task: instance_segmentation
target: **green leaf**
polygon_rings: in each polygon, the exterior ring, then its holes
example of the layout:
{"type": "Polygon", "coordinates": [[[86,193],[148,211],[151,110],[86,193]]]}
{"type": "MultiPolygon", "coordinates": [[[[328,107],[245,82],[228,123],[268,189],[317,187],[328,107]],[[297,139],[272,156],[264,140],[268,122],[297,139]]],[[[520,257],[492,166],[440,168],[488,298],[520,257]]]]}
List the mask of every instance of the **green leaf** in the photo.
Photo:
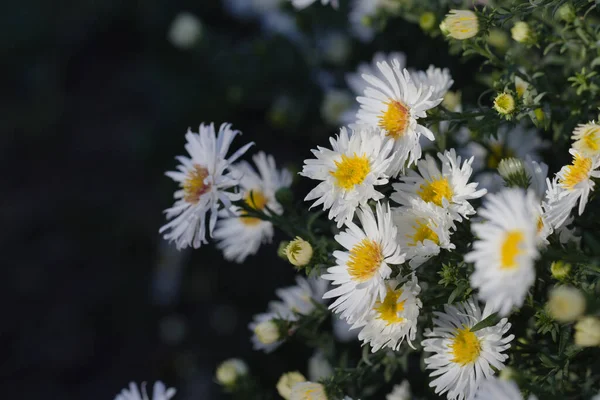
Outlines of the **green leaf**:
{"type": "Polygon", "coordinates": [[[497,313],[494,313],[489,316],[475,325],[470,329],[471,332],[478,331],[478,330],[492,326],[498,323],[499,319],[497,313]]]}

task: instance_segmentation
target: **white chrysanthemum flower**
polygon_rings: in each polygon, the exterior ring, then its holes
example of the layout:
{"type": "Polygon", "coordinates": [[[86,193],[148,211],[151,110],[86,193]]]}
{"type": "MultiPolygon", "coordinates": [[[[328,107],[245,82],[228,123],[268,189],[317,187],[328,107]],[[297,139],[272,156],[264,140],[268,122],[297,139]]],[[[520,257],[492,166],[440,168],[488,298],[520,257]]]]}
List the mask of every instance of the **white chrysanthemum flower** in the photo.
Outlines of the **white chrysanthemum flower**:
{"type": "Polygon", "coordinates": [[[337,265],[329,268],[322,278],[329,280],[337,287],[324,294],[324,298],[337,298],[329,307],[351,323],[360,321],[373,306],[377,300],[384,301],[387,291],[385,281],[390,275],[392,271],[389,264],[402,264],[405,259],[396,240],[396,228],[393,223],[388,204],[384,206],[377,202],[376,217],[370,208],[363,208],[358,212],[361,228],[352,222],[347,222],[347,229],[335,236],[335,240],[344,247],[347,251],[334,251],[333,255],[336,259],[337,265]]]}
{"type": "MultiPolygon", "coordinates": [[[[523,400],[521,393],[515,381],[499,379],[495,377],[491,377],[483,381],[482,381],[475,395],[475,400],[523,400]]],[[[531,395],[527,400],[536,400],[535,396],[531,395]]]]}
{"type": "Polygon", "coordinates": [[[456,248],[450,241],[451,229],[453,221],[445,210],[432,203],[426,203],[420,200],[412,200],[409,205],[392,209],[393,218],[398,230],[397,239],[401,247],[406,253],[406,258],[409,262],[410,267],[414,269],[427,261],[430,257],[438,255],[441,249],[445,249],[450,250],[456,248]]]}
{"type": "Polygon", "coordinates": [[[475,270],[471,277],[471,285],[479,290],[479,297],[502,315],[507,315],[513,306],[521,307],[529,289],[535,278],[534,260],[539,256],[536,246],[537,226],[539,215],[533,190],[526,193],[523,189],[506,189],[497,194],[491,194],[487,196],[483,207],[478,210],[478,215],[487,221],[472,224],[472,231],[478,239],[473,244],[473,251],[465,255],[465,261],[474,263],[475,270]]]}
{"type": "Polygon", "coordinates": [[[393,279],[386,282],[386,294],[384,299],[376,302],[364,321],[357,322],[352,328],[363,327],[358,337],[365,344],[370,343],[372,352],[388,347],[395,351],[399,348],[405,339],[413,349],[412,341],[416,338],[417,320],[422,303],[418,296],[421,290],[415,275],[413,274],[411,279],[405,282],[397,279],[393,279]]]}
{"type": "MultiPolygon", "coordinates": [[[[229,210],[223,210],[213,235],[217,241],[217,247],[223,251],[225,259],[241,263],[250,255],[256,254],[262,243],[270,243],[274,233],[272,223],[255,217],[248,216],[246,211],[238,207],[233,207],[229,210]]],[[[274,196],[277,190],[290,186],[292,181],[291,173],[286,169],[278,170],[273,157],[260,152],[252,157],[257,171],[248,163],[243,161],[230,168],[239,178],[239,186],[242,190],[243,199],[250,208],[267,213],[267,209],[278,215],[282,213],[282,208],[274,196]]]]}
{"type": "Polygon", "coordinates": [[[500,129],[497,134],[497,138],[493,137],[486,138],[484,141],[485,146],[476,142],[469,142],[465,147],[458,149],[458,154],[467,159],[474,156],[472,167],[474,172],[478,172],[474,179],[480,183],[479,187],[484,188],[493,193],[504,187],[503,180],[496,172],[497,167],[502,159],[513,157],[525,160],[528,156],[534,161],[541,161],[539,151],[547,147],[548,143],[542,140],[536,129],[525,130],[521,125],[517,125],[513,130],[509,131],[504,127],[500,129]]]}
{"type": "Polygon", "coordinates": [[[427,128],[417,122],[419,118],[426,117],[426,111],[438,105],[442,100],[441,96],[436,99],[433,95],[435,88],[430,86],[424,86],[412,78],[406,69],[401,70],[399,62],[394,60],[391,66],[386,62],[382,62],[377,65],[385,79],[383,80],[375,76],[366,74],[362,76],[370,85],[364,90],[364,96],[358,97],[357,101],[362,105],[357,114],[358,121],[370,126],[383,128],[387,134],[394,142],[394,160],[389,170],[391,176],[397,176],[403,169],[407,161],[409,166],[421,157],[421,147],[418,140],[422,134],[432,141],[435,140],[433,133],[427,128]]]}
{"type": "Polygon", "coordinates": [[[509,356],[502,353],[511,347],[509,343],[513,340],[514,335],[505,336],[511,326],[505,317],[495,325],[472,332],[471,328],[492,314],[491,308],[486,306],[482,313],[477,303],[472,298],[467,301],[453,305],[444,305],[444,312],[434,312],[434,330],[427,330],[424,334],[428,339],[423,340],[422,344],[425,352],[435,353],[425,359],[426,369],[434,369],[430,376],[435,379],[430,382],[429,387],[435,387],[435,393],[441,395],[447,392],[447,399],[472,400],[480,382],[494,374],[492,367],[499,370],[504,368],[503,363],[509,356]]]}
{"type": "Polygon", "coordinates": [[[409,381],[405,380],[399,385],[394,385],[392,392],[386,396],[386,400],[411,400],[412,396],[409,381]]]}
{"type": "Polygon", "coordinates": [[[194,46],[202,37],[203,27],[201,21],[194,15],[188,12],[180,12],[175,18],[171,24],[168,35],[168,38],[173,45],[182,49],[188,49],[194,46]]]}
{"type": "Polygon", "coordinates": [[[286,400],[290,400],[292,389],[297,383],[306,382],[306,378],[298,371],[293,371],[291,372],[285,373],[281,376],[276,385],[276,388],[279,395],[286,400]]]}
{"type": "Polygon", "coordinates": [[[280,339],[278,331],[273,327],[275,319],[282,319],[288,321],[297,321],[300,315],[308,315],[315,309],[315,303],[322,303],[324,294],[328,287],[328,282],[320,278],[305,278],[297,275],[296,280],[297,285],[284,288],[277,289],[276,293],[281,301],[273,301],[268,304],[268,312],[255,315],[253,321],[249,324],[249,328],[253,333],[251,340],[255,350],[262,350],[267,353],[271,352],[281,345],[282,341],[280,339]]]}
{"type": "Polygon", "coordinates": [[[148,397],[146,390],[146,385],[144,381],[141,386],[141,393],[136,384],[132,382],[129,385],[129,389],[123,389],[120,394],[117,395],[114,400],[170,400],[176,393],[176,389],[172,388],[167,389],[161,381],[156,381],[153,387],[152,397],[148,397]]]}
{"type": "Polygon", "coordinates": [[[574,149],[584,156],[589,157],[593,157],[600,156],[600,126],[594,120],[586,124],[579,124],[573,132],[572,138],[575,142],[572,144],[574,149]]]}
{"type": "Polygon", "coordinates": [[[299,383],[293,386],[291,394],[290,400],[327,400],[327,397],[324,386],[318,383],[308,381],[299,383]]]}
{"type": "MultiPolygon", "coordinates": [[[[293,6],[298,9],[302,9],[307,7],[319,0],[291,0],[293,6]]],[[[335,8],[339,7],[338,6],[338,0],[320,0],[321,4],[324,5],[330,4],[335,8]]]]}
{"type": "Polygon", "coordinates": [[[461,164],[461,157],[456,155],[455,149],[437,154],[442,164],[441,172],[433,156],[428,155],[416,163],[418,172],[411,170],[399,179],[403,182],[392,185],[395,190],[390,199],[404,205],[409,205],[412,199],[420,198],[424,201],[446,209],[454,220],[462,221],[462,217],[467,217],[476,213],[469,201],[483,196],[487,192],[485,189],[477,190],[478,182],[468,182],[472,172],[471,166],[473,158],[466,160],[461,164]]]}
{"type": "Polygon", "coordinates": [[[231,129],[231,124],[221,124],[217,137],[213,123],[209,125],[200,125],[199,133],[187,132],[185,148],[191,158],[180,156],[176,158],[181,164],[177,167],[178,171],[172,171],[165,173],[169,177],[180,184],[181,189],[175,192],[174,196],[176,200],[174,206],[164,211],[169,222],[159,229],[160,234],[165,232],[164,239],[175,242],[178,249],[185,248],[191,244],[196,249],[206,242],[206,220],[208,214],[208,233],[211,237],[217,221],[219,209],[223,206],[227,209],[231,207],[231,202],[241,198],[241,194],[233,193],[229,190],[239,185],[239,178],[233,174],[230,168],[232,163],[245,153],[253,143],[249,143],[245,145],[228,158],[226,158],[232,141],[240,132],[231,129]]]}
{"type": "Polygon", "coordinates": [[[444,98],[444,97],[454,82],[447,68],[441,69],[431,65],[426,71],[411,71],[410,74],[413,79],[424,87],[429,86],[435,88],[432,94],[432,98],[444,98]]]}
{"type": "Polygon", "coordinates": [[[547,180],[548,189],[546,193],[545,210],[549,221],[554,228],[562,226],[575,206],[579,202],[578,212],[580,216],[585,209],[590,192],[594,189],[595,184],[592,178],[600,178],[600,171],[595,170],[600,166],[600,157],[589,158],[579,153],[573,149],[569,149],[574,158],[571,165],[563,166],[556,176],[553,181],[547,180]]]}
{"type": "Polygon", "coordinates": [[[390,155],[393,143],[385,138],[384,132],[374,128],[362,127],[356,127],[350,135],[347,129],[342,127],[337,138],[330,138],[332,150],[320,147],[312,151],[316,159],[306,159],[301,175],[313,179],[322,181],[306,196],[305,201],[316,200],[310,208],[323,204],[325,210],[329,209],[328,218],[336,220],[338,228],[352,220],[356,209],[360,206],[365,206],[369,200],[380,200],[385,196],[376,190],[375,186],[387,184],[388,180],[387,170],[391,161],[390,155]]]}

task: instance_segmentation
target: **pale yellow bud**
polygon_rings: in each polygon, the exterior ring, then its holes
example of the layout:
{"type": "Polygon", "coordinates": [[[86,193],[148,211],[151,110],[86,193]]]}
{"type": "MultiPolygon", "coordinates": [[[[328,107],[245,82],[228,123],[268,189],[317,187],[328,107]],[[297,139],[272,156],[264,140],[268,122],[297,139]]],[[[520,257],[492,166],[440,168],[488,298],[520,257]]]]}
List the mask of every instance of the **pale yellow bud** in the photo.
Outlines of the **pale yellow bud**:
{"type": "Polygon", "coordinates": [[[419,24],[422,30],[425,31],[429,31],[434,28],[436,20],[435,14],[431,12],[426,12],[422,14],[421,15],[419,19],[419,24]]]}
{"type": "Polygon", "coordinates": [[[294,385],[291,392],[290,400],[327,400],[327,396],[323,385],[317,383],[309,382],[302,382],[294,385]]]}
{"type": "Polygon", "coordinates": [[[600,319],[596,317],[588,316],[581,319],[576,323],[575,328],[575,336],[574,334],[575,343],[579,346],[585,347],[600,346],[600,319]]]}
{"type": "Polygon", "coordinates": [[[546,306],[548,313],[556,320],[560,322],[570,322],[575,320],[584,313],[586,305],[585,298],[579,290],[575,288],[567,286],[561,286],[551,290],[548,302],[546,306]]]}
{"type": "Polygon", "coordinates": [[[294,240],[289,243],[285,250],[288,260],[292,264],[298,267],[306,266],[310,261],[313,255],[313,250],[311,244],[300,237],[296,237],[294,240]]]}
{"type": "Polygon", "coordinates": [[[304,382],[306,381],[305,377],[300,373],[296,371],[292,372],[289,372],[282,375],[277,383],[276,388],[280,396],[286,400],[290,400],[292,389],[297,383],[304,382]]]}
{"type": "Polygon", "coordinates": [[[551,272],[553,277],[558,280],[561,281],[568,277],[570,273],[571,269],[571,265],[562,261],[556,261],[551,264],[551,272]]]}
{"type": "Polygon", "coordinates": [[[477,16],[473,11],[467,10],[450,10],[440,27],[442,32],[446,31],[446,35],[455,39],[462,40],[468,39],[476,36],[479,30],[479,24],[477,16]]]}
{"type": "Polygon", "coordinates": [[[444,96],[442,103],[443,106],[447,109],[451,111],[459,111],[461,107],[461,92],[459,91],[448,91],[444,96]]]}
{"type": "Polygon", "coordinates": [[[520,21],[515,23],[515,24],[511,29],[511,35],[514,40],[520,43],[530,43],[534,42],[534,35],[529,26],[526,22],[520,21]]]}
{"type": "Polygon", "coordinates": [[[274,322],[269,320],[270,321],[264,321],[260,323],[255,327],[254,332],[258,340],[262,343],[266,345],[272,344],[279,340],[280,336],[278,326],[274,322]]]}
{"type": "Polygon", "coordinates": [[[509,93],[504,92],[497,95],[494,101],[494,108],[499,114],[504,115],[510,115],[515,109],[515,101],[513,96],[509,93]]]}
{"type": "Polygon", "coordinates": [[[219,383],[224,386],[231,386],[235,384],[240,377],[247,374],[248,368],[246,364],[242,360],[233,358],[235,359],[229,359],[221,363],[218,367],[216,371],[216,378],[219,383]]]}

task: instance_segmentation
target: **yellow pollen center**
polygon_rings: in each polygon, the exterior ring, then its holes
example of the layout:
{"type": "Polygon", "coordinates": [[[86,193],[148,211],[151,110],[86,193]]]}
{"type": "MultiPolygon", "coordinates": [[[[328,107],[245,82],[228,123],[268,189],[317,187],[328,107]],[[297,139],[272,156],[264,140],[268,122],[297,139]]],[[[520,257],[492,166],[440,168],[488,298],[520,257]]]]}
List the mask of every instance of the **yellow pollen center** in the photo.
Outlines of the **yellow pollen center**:
{"type": "Polygon", "coordinates": [[[409,246],[416,246],[419,242],[422,243],[427,239],[439,245],[439,238],[437,234],[429,227],[426,220],[417,220],[412,226],[414,230],[413,236],[407,234],[407,238],[412,239],[412,242],[408,243],[409,246]]]}
{"type": "Polygon", "coordinates": [[[364,239],[350,249],[350,256],[347,264],[349,273],[352,279],[359,282],[364,282],[372,278],[378,270],[384,258],[382,252],[381,246],[374,241],[368,239],[364,239]]]}
{"type": "Polygon", "coordinates": [[[449,346],[454,357],[451,361],[464,366],[472,363],[478,358],[481,351],[481,344],[478,337],[466,327],[462,329],[458,329],[456,335],[449,346]]]}
{"type": "Polygon", "coordinates": [[[374,308],[378,315],[378,319],[385,321],[387,325],[399,323],[405,320],[403,317],[398,316],[398,313],[404,310],[405,301],[398,302],[398,298],[402,295],[402,290],[393,290],[389,287],[383,302],[378,301],[374,308]]]}
{"type": "Polygon", "coordinates": [[[416,193],[426,202],[432,202],[437,205],[441,207],[442,205],[442,199],[445,198],[449,201],[452,199],[453,193],[452,189],[449,183],[447,178],[439,178],[425,183],[420,185],[419,189],[416,193]]]}
{"type": "Polygon", "coordinates": [[[491,145],[490,146],[490,152],[488,156],[488,160],[487,164],[488,168],[492,169],[496,169],[502,159],[507,158],[513,157],[514,153],[511,149],[507,148],[505,149],[502,144],[496,143],[491,145]]]}
{"type": "Polygon", "coordinates": [[[337,185],[342,188],[348,190],[353,188],[354,186],[363,182],[370,171],[370,164],[368,158],[365,156],[358,156],[355,154],[350,157],[343,155],[341,157],[341,161],[335,161],[336,170],[329,172],[335,179],[337,185]]]}
{"type": "Polygon", "coordinates": [[[378,125],[387,131],[387,135],[395,139],[397,139],[404,135],[409,124],[410,112],[409,108],[401,102],[390,99],[387,103],[387,108],[379,118],[379,123],[378,125]]]}
{"type": "Polygon", "coordinates": [[[523,232],[518,230],[509,231],[505,234],[505,238],[501,246],[500,256],[501,254],[501,269],[512,269],[518,267],[517,262],[517,256],[524,252],[523,251],[522,247],[524,240],[524,236],[523,232]]]}
{"type": "Polygon", "coordinates": [[[184,199],[187,203],[197,204],[201,196],[209,191],[211,187],[211,185],[204,182],[209,175],[207,168],[197,164],[193,164],[194,169],[189,172],[187,177],[183,183],[184,199]]]}
{"type": "Polygon", "coordinates": [[[539,216],[537,220],[536,229],[537,227],[537,233],[539,234],[542,230],[544,226],[544,222],[542,216],[539,216]]]}
{"type": "MultiPolygon", "coordinates": [[[[258,211],[263,210],[266,205],[268,201],[266,197],[261,191],[257,190],[249,190],[244,197],[244,202],[251,208],[258,211]]],[[[249,217],[246,211],[241,211],[241,221],[246,225],[252,226],[260,223],[261,219],[254,217],[249,217]]]]}
{"type": "Polygon", "coordinates": [[[560,182],[565,187],[570,190],[574,189],[576,185],[588,179],[592,166],[592,162],[591,158],[581,157],[579,154],[575,155],[573,160],[572,165],[568,166],[564,175],[560,182]]]}
{"type": "Polygon", "coordinates": [[[590,152],[595,153],[600,149],[600,145],[599,141],[600,137],[600,128],[596,128],[594,129],[590,129],[581,139],[583,143],[584,148],[590,152]]]}

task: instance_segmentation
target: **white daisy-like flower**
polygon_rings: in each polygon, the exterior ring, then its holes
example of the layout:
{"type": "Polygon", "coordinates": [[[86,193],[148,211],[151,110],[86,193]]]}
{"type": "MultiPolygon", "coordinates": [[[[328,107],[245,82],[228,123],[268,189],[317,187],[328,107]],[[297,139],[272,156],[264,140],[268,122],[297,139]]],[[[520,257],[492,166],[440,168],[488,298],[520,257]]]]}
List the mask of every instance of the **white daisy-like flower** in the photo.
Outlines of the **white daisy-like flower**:
{"type": "Polygon", "coordinates": [[[435,353],[425,359],[426,369],[434,370],[429,376],[435,379],[430,382],[429,386],[435,388],[435,393],[441,395],[447,392],[447,399],[469,400],[473,399],[476,391],[481,382],[495,373],[492,367],[499,370],[504,368],[503,363],[509,356],[502,353],[511,347],[509,343],[513,340],[514,335],[506,335],[512,325],[504,318],[495,325],[475,331],[470,329],[493,313],[491,308],[486,306],[483,312],[473,298],[464,302],[453,305],[444,305],[444,312],[434,312],[434,330],[427,329],[424,335],[429,338],[422,341],[425,352],[435,353]]]}
{"type": "MultiPolygon", "coordinates": [[[[273,227],[271,222],[248,216],[246,211],[238,207],[233,207],[229,210],[223,210],[213,235],[217,241],[217,247],[223,251],[225,259],[241,263],[249,256],[257,252],[262,243],[270,243],[273,236],[273,227]]],[[[267,213],[269,209],[279,216],[282,212],[282,208],[275,198],[275,194],[279,189],[290,186],[292,181],[291,173],[284,169],[278,171],[273,157],[260,152],[252,157],[257,171],[248,163],[243,161],[235,165],[230,169],[239,177],[239,186],[242,190],[244,201],[250,208],[267,213]]]]}
{"type": "MultiPolygon", "coordinates": [[[[491,377],[481,382],[481,383],[475,395],[475,400],[523,400],[523,397],[516,383],[510,380],[502,380],[495,377],[491,377]]],[[[530,395],[527,400],[536,400],[536,396],[530,395]]]]}
{"type": "Polygon", "coordinates": [[[402,264],[405,259],[397,242],[396,237],[397,230],[393,223],[388,204],[384,206],[377,202],[376,217],[370,208],[363,208],[358,212],[361,228],[352,222],[347,222],[347,229],[335,236],[335,240],[344,247],[346,251],[334,251],[333,255],[336,259],[337,265],[329,268],[322,278],[329,280],[337,287],[325,293],[324,298],[338,298],[328,307],[352,323],[360,321],[373,306],[377,300],[384,301],[387,291],[385,280],[389,278],[392,271],[389,264],[402,264]]]}
{"type": "Polygon", "coordinates": [[[301,175],[313,179],[322,181],[306,196],[305,201],[316,200],[310,208],[323,204],[325,210],[329,209],[328,218],[336,220],[338,228],[353,218],[356,208],[366,205],[369,200],[381,200],[384,196],[374,187],[388,183],[388,176],[386,172],[392,160],[390,156],[393,143],[385,138],[384,132],[375,128],[363,127],[355,127],[350,135],[346,128],[342,127],[337,138],[330,138],[332,150],[320,147],[312,151],[316,159],[306,159],[301,175]]]}
{"type": "Polygon", "coordinates": [[[538,221],[539,215],[534,192],[520,189],[505,189],[499,193],[488,195],[483,207],[477,213],[486,221],[472,224],[472,231],[478,239],[473,244],[473,251],[465,255],[465,261],[474,263],[475,270],[471,277],[471,285],[479,290],[479,297],[502,315],[507,315],[513,306],[520,307],[523,303],[526,295],[535,278],[534,260],[540,256],[536,247],[538,221]]]}
{"type": "Polygon", "coordinates": [[[363,327],[358,337],[365,344],[369,343],[373,353],[383,348],[389,347],[394,351],[398,349],[405,339],[410,346],[414,348],[411,342],[416,338],[417,320],[422,303],[418,296],[421,290],[416,277],[413,273],[411,279],[406,281],[393,279],[386,282],[386,294],[384,299],[376,302],[364,321],[357,322],[352,328],[363,327]]]}
{"type": "Polygon", "coordinates": [[[245,153],[253,143],[248,143],[226,159],[232,141],[240,132],[231,129],[231,125],[226,123],[221,125],[217,136],[214,125],[200,125],[199,133],[187,132],[185,148],[190,157],[180,156],[176,158],[181,164],[177,167],[178,171],[170,171],[165,174],[179,184],[181,189],[174,193],[175,205],[164,211],[169,222],[160,228],[159,233],[167,232],[163,235],[166,240],[175,242],[178,249],[185,248],[190,245],[197,249],[206,241],[206,222],[208,215],[208,233],[211,237],[217,221],[218,211],[221,207],[230,208],[231,202],[240,199],[242,195],[229,191],[239,185],[239,180],[232,172],[230,168],[232,163],[245,153]]]}
{"type": "Polygon", "coordinates": [[[370,84],[364,91],[364,96],[358,97],[357,101],[362,105],[357,114],[358,121],[365,124],[382,128],[394,142],[394,161],[390,168],[390,175],[397,176],[403,169],[407,161],[409,166],[421,157],[421,149],[419,139],[422,134],[432,141],[435,140],[433,133],[427,128],[417,122],[419,118],[426,117],[426,111],[438,105],[443,99],[433,97],[434,87],[424,86],[411,77],[408,71],[400,69],[400,64],[394,60],[391,66],[386,62],[382,62],[377,65],[385,79],[384,80],[372,75],[364,74],[363,78],[370,84]]]}
{"type": "MultiPolygon", "coordinates": [[[[307,7],[319,0],[291,0],[293,6],[298,9],[302,9],[307,7]]],[[[338,6],[338,0],[320,0],[321,4],[324,5],[330,4],[335,8],[339,7],[338,6]]]]}
{"type": "Polygon", "coordinates": [[[435,159],[429,155],[417,162],[417,172],[413,170],[408,171],[406,175],[399,179],[403,182],[392,185],[395,190],[390,199],[404,205],[409,205],[411,200],[418,198],[424,201],[446,209],[454,220],[462,221],[462,217],[466,218],[476,212],[468,201],[481,197],[487,193],[485,189],[477,190],[478,182],[468,182],[472,172],[471,166],[473,158],[466,160],[461,164],[461,157],[456,155],[455,149],[443,153],[438,153],[438,157],[442,164],[441,172],[435,159]]]}
{"type": "Polygon", "coordinates": [[[253,320],[249,325],[249,329],[254,333],[251,339],[254,350],[261,350],[267,353],[272,352],[284,342],[278,336],[278,332],[273,329],[273,325],[267,325],[275,319],[282,319],[288,321],[297,321],[300,315],[308,315],[315,309],[315,303],[323,303],[323,296],[328,287],[328,281],[317,277],[311,278],[305,278],[301,276],[297,276],[295,286],[277,289],[276,293],[280,300],[276,301],[271,301],[268,306],[268,311],[254,316],[253,320]],[[264,329],[270,327],[270,330],[264,329]]]}
{"type": "Polygon", "coordinates": [[[411,400],[412,396],[409,382],[405,379],[400,385],[394,385],[392,392],[386,396],[386,400],[411,400]]]}
{"type": "Polygon", "coordinates": [[[575,142],[573,144],[573,148],[585,157],[593,157],[600,156],[600,126],[594,120],[586,124],[579,124],[573,132],[572,138],[575,142]]]}
{"type": "Polygon", "coordinates": [[[137,385],[132,381],[129,385],[129,389],[124,389],[116,396],[114,400],[170,400],[176,393],[176,389],[172,388],[166,388],[164,384],[160,381],[156,381],[153,387],[152,396],[148,397],[145,381],[141,386],[141,391],[139,390],[137,385]]]}
{"type": "Polygon", "coordinates": [[[444,98],[444,97],[454,82],[447,68],[441,69],[431,65],[426,71],[410,71],[411,76],[416,82],[420,83],[423,87],[429,86],[434,88],[432,98],[444,98]]]}
{"type": "Polygon", "coordinates": [[[434,204],[415,199],[410,201],[410,206],[404,206],[392,209],[393,218],[398,230],[397,240],[401,247],[406,253],[406,258],[409,262],[410,267],[414,269],[427,261],[430,257],[438,255],[441,249],[453,250],[456,246],[450,242],[450,232],[453,222],[448,213],[443,209],[434,204]]]}
{"type": "Polygon", "coordinates": [[[573,158],[572,165],[563,166],[552,181],[547,181],[548,189],[546,193],[545,210],[551,225],[555,228],[561,227],[569,216],[571,211],[579,201],[578,213],[580,215],[584,212],[590,192],[594,189],[595,183],[591,178],[596,178],[600,177],[600,171],[595,170],[600,166],[600,157],[587,157],[573,149],[570,149],[573,158]]]}
{"type": "Polygon", "coordinates": [[[368,82],[363,79],[361,75],[371,75],[376,77],[381,80],[385,80],[385,77],[377,65],[383,62],[390,64],[396,63],[400,69],[404,69],[406,66],[406,55],[402,52],[392,52],[388,53],[379,52],[375,53],[371,62],[367,63],[363,62],[358,65],[356,72],[348,73],[345,78],[348,86],[352,91],[352,92],[358,96],[362,95],[365,89],[369,86],[368,82]]]}
{"type": "Polygon", "coordinates": [[[539,152],[548,146],[548,142],[543,141],[536,129],[525,129],[521,125],[517,125],[513,130],[509,131],[505,126],[498,130],[497,137],[491,137],[487,138],[483,141],[484,145],[476,142],[470,142],[464,147],[458,149],[458,154],[466,159],[474,157],[472,165],[473,171],[478,173],[474,179],[480,183],[479,187],[484,188],[493,193],[504,187],[503,180],[496,172],[497,167],[502,159],[513,157],[525,160],[528,156],[534,161],[540,161],[541,159],[539,152]]]}

